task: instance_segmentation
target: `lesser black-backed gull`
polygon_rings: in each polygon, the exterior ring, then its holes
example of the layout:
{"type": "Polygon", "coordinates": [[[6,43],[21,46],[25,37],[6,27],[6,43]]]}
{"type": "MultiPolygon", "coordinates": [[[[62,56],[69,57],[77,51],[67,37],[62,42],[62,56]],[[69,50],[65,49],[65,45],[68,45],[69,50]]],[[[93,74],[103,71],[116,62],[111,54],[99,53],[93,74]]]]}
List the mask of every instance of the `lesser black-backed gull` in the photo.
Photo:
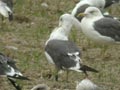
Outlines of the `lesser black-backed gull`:
{"type": "Polygon", "coordinates": [[[0,0],[0,12],[2,15],[2,16],[10,18],[9,19],[9,21],[13,20],[13,10],[12,12],[13,4],[13,0],[0,0]]]}
{"type": "Polygon", "coordinates": [[[77,17],[78,14],[84,12],[86,8],[90,7],[88,6],[93,6],[99,8],[101,10],[102,10],[107,7],[111,5],[116,2],[119,2],[119,0],[82,0],[78,3],[77,3],[73,10],[71,14],[76,17],[80,22],[82,18],[83,17],[77,17]]]}
{"type": "Polygon", "coordinates": [[[0,54],[0,76],[7,76],[8,79],[16,89],[17,90],[21,90],[21,87],[16,83],[15,79],[28,80],[30,80],[28,78],[23,76],[22,74],[17,68],[15,64],[15,61],[14,61],[10,58],[6,56],[1,53],[0,54]]]}
{"type": "Polygon", "coordinates": [[[76,87],[76,90],[100,90],[100,87],[99,87],[90,80],[91,79],[85,78],[87,79],[84,79],[79,83],[78,84],[76,87]]]}
{"type": "Polygon", "coordinates": [[[91,39],[99,43],[106,43],[110,44],[108,43],[119,44],[120,42],[120,21],[117,20],[112,18],[106,17],[104,17],[99,9],[95,7],[88,7],[85,11],[85,12],[78,15],[78,16],[81,15],[85,17],[81,20],[81,27],[84,34],[91,39]]]}
{"type": "Polygon", "coordinates": [[[56,68],[57,68],[57,72],[55,76],[57,82],[58,78],[58,72],[61,70],[71,70],[79,72],[84,72],[87,76],[87,71],[95,72],[99,72],[98,71],[87,66],[83,64],[80,57],[81,53],[79,48],[78,47],[74,42],[68,40],[68,36],[70,32],[73,25],[78,22],[77,19],[75,19],[72,15],[68,14],[65,14],[61,16],[59,20],[59,27],[55,28],[55,29],[51,34],[49,38],[46,43],[45,50],[45,54],[49,62],[55,64],[56,68]]]}

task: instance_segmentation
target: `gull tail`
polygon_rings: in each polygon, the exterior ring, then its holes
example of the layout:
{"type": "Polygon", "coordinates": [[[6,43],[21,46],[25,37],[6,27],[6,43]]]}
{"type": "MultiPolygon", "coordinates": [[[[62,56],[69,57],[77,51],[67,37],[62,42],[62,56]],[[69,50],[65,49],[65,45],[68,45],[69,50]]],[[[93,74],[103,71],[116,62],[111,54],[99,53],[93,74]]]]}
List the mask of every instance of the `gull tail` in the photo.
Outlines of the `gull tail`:
{"type": "Polygon", "coordinates": [[[18,75],[11,76],[7,76],[8,79],[11,83],[16,89],[17,90],[21,90],[23,89],[19,86],[20,85],[16,83],[15,79],[26,80],[31,80],[28,78],[23,76],[16,74],[18,75]]]}
{"type": "Polygon", "coordinates": [[[29,78],[24,76],[19,75],[15,75],[13,76],[9,76],[7,77],[17,79],[24,80],[31,80],[29,78]]]}
{"type": "Polygon", "coordinates": [[[87,72],[88,71],[98,73],[98,70],[96,70],[90,67],[85,65],[81,65],[80,71],[81,69],[83,72],[87,72]]]}

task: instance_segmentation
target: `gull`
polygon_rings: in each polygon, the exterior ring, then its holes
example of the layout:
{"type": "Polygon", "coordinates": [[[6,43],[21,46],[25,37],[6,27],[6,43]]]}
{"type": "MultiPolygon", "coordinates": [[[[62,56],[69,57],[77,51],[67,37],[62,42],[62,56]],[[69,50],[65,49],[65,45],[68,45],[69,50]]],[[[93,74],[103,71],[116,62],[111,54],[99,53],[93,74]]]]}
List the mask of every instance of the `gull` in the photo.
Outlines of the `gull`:
{"type": "Polygon", "coordinates": [[[86,77],[88,76],[87,71],[95,72],[99,72],[98,71],[90,67],[87,67],[89,66],[83,64],[81,58],[81,52],[78,46],[73,42],[68,39],[69,34],[71,30],[72,26],[76,26],[77,23],[79,23],[79,21],[71,15],[69,14],[65,14],[61,15],[61,16],[59,20],[59,26],[53,30],[53,31],[50,35],[49,39],[46,41],[45,48],[45,54],[47,58],[50,63],[55,65],[56,67],[55,80],[58,81],[58,74],[60,70],[66,70],[67,72],[67,76],[66,80],[68,80],[68,71],[70,70],[74,71],[81,72],[85,73],[86,77]]]}
{"type": "Polygon", "coordinates": [[[88,7],[85,11],[84,13],[81,13],[77,16],[83,16],[83,19],[81,21],[81,27],[84,34],[89,38],[94,41],[98,43],[111,44],[119,44],[120,42],[120,21],[109,17],[104,17],[99,9],[95,7],[88,7]]]}
{"type": "MultiPolygon", "coordinates": [[[[90,7],[90,6],[93,6],[99,8],[100,10],[103,11],[104,8],[111,6],[112,4],[117,3],[119,2],[119,0],[80,0],[76,5],[72,11],[72,13],[71,13],[73,16],[75,16],[78,20],[81,21],[82,18],[84,18],[81,16],[81,17],[77,17],[78,14],[80,13],[83,13],[85,11],[86,8],[90,7]]],[[[112,17],[113,19],[114,17],[111,16],[110,15],[107,15],[108,16],[112,17]]],[[[105,16],[106,16],[106,15],[105,16]]]]}
{"type": "Polygon", "coordinates": [[[15,60],[14,62],[10,57],[5,56],[4,54],[0,53],[0,76],[6,76],[8,79],[16,89],[17,90],[21,90],[21,88],[15,81],[15,79],[28,80],[30,80],[28,78],[23,76],[23,75],[17,68],[15,64],[15,60]]]}

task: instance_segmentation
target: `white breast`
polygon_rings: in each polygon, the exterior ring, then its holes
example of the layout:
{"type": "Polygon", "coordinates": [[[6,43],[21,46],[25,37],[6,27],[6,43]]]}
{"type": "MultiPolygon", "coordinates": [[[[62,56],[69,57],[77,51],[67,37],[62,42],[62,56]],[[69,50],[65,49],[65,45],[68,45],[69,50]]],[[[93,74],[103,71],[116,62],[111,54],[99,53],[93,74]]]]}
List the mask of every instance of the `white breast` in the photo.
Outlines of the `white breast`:
{"type": "Polygon", "coordinates": [[[84,34],[89,38],[96,42],[98,42],[102,43],[100,42],[105,43],[113,43],[114,41],[114,39],[110,38],[112,37],[103,36],[97,31],[95,30],[93,26],[94,26],[94,21],[97,21],[95,19],[91,19],[83,18],[81,22],[81,27],[84,34]]]}
{"type": "Polygon", "coordinates": [[[47,59],[50,64],[54,64],[53,60],[50,55],[46,52],[45,51],[45,55],[47,59]]]}

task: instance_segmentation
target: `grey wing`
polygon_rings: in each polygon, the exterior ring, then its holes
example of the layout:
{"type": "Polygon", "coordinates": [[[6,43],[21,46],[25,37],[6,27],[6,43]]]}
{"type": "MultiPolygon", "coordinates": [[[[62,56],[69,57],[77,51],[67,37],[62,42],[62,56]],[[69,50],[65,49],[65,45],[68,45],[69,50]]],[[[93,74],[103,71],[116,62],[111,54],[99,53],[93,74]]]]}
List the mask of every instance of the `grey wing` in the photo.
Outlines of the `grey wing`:
{"type": "Polygon", "coordinates": [[[74,55],[71,54],[73,54],[77,52],[78,52],[78,56],[80,57],[80,51],[76,45],[74,43],[65,41],[57,41],[53,40],[55,41],[51,41],[47,46],[46,50],[47,52],[52,58],[57,67],[61,69],[66,68],[74,67],[76,65],[76,61],[74,59],[77,57],[74,55]],[[70,53],[71,55],[69,55],[70,53]],[[47,49],[48,48],[50,49],[47,49]]]}
{"type": "Polygon", "coordinates": [[[7,60],[5,59],[3,54],[1,52],[0,55],[0,75],[5,75],[5,72],[7,64],[7,60]]]}
{"type": "Polygon", "coordinates": [[[15,64],[15,61],[1,53],[0,54],[0,62],[1,72],[4,71],[9,70],[9,67],[7,66],[10,66],[14,68],[16,70],[18,70],[15,64]]]}
{"type": "Polygon", "coordinates": [[[97,30],[101,35],[110,37],[114,39],[116,41],[120,41],[120,21],[110,18],[102,18],[104,19],[100,19],[100,20],[95,22],[94,25],[95,30],[97,30]]]}

